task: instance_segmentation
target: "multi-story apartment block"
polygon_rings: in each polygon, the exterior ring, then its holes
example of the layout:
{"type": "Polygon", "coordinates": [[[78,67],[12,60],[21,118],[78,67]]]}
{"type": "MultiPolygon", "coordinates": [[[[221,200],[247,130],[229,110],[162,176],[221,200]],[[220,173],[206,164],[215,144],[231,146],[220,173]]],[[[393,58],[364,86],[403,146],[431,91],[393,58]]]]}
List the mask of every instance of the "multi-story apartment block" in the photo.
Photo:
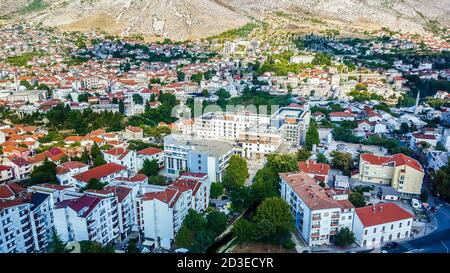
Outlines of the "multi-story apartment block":
{"type": "Polygon", "coordinates": [[[106,163],[106,164],[90,169],[84,172],[79,173],[73,176],[75,180],[75,188],[78,190],[86,186],[90,179],[97,179],[104,183],[109,183],[115,179],[115,178],[122,177],[128,178],[128,172],[126,167],[115,163],[106,163]]]}
{"type": "Polygon", "coordinates": [[[259,158],[266,154],[272,153],[278,149],[282,141],[284,141],[294,145],[298,145],[303,142],[309,124],[310,116],[310,112],[307,106],[303,108],[295,107],[284,107],[277,110],[273,115],[255,114],[248,112],[233,113],[229,112],[209,112],[199,117],[195,118],[192,130],[184,132],[186,134],[193,134],[201,139],[220,140],[230,141],[240,147],[244,156],[250,158],[259,158]]]}
{"type": "Polygon", "coordinates": [[[127,167],[130,171],[136,172],[138,171],[137,164],[137,158],[136,153],[135,151],[122,148],[114,148],[109,150],[105,151],[102,152],[105,160],[106,162],[113,163],[127,167]]]}
{"type": "Polygon", "coordinates": [[[44,252],[50,242],[54,225],[52,199],[50,195],[41,193],[27,193],[26,190],[13,183],[9,184],[0,185],[0,253],[21,253],[44,252]]]}
{"type": "Polygon", "coordinates": [[[394,203],[383,203],[375,205],[355,209],[355,219],[353,227],[353,231],[355,235],[355,239],[357,244],[363,247],[371,248],[379,246],[386,242],[407,238],[411,235],[411,231],[414,215],[405,210],[394,203]]]}
{"type": "Polygon", "coordinates": [[[68,161],[57,166],[56,173],[57,171],[56,177],[60,185],[66,186],[67,185],[73,185],[75,184],[75,180],[73,176],[79,173],[87,171],[90,167],[86,164],[81,162],[75,161],[68,161]]]}
{"type": "Polygon", "coordinates": [[[366,153],[360,155],[359,173],[356,177],[362,181],[367,182],[385,185],[389,185],[395,189],[404,198],[408,198],[419,195],[421,191],[424,174],[424,170],[420,163],[416,160],[403,154],[397,154],[390,156],[378,156],[366,153]]]}
{"type": "Polygon", "coordinates": [[[154,242],[156,248],[161,248],[170,249],[173,241],[177,232],[180,228],[190,208],[199,211],[206,210],[209,202],[209,184],[208,179],[202,180],[186,179],[193,176],[189,174],[167,187],[160,187],[146,188],[146,192],[138,197],[137,202],[137,220],[145,239],[154,242]]]}
{"type": "Polygon", "coordinates": [[[143,164],[146,159],[152,161],[152,160],[156,160],[157,161],[160,168],[164,168],[164,150],[158,148],[150,147],[137,151],[137,170],[138,170],[142,169],[143,165],[143,164]]]}
{"type": "Polygon", "coordinates": [[[55,227],[62,240],[67,241],[82,241],[84,240],[95,241],[104,245],[114,241],[120,234],[117,198],[115,196],[107,197],[101,197],[88,195],[84,195],[78,198],[68,200],[64,200],[55,204],[54,212],[55,218],[55,227]]]}
{"type": "Polygon", "coordinates": [[[22,180],[28,178],[32,170],[31,167],[30,163],[25,159],[21,157],[16,157],[11,159],[7,158],[5,159],[4,164],[4,165],[9,166],[13,168],[14,178],[14,180],[22,180]]]}
{"type": "Polygon", "coordinates": [[[101,190],[87,190],[86,192],[88,195],[101,197],[105,198],[112,197],[117,197],[117,212],[120,234],[120,239],[125,239],[132,230],[132,229],[137,230],[136,221],[135,204],[135,200],[132,194],[132,189],[127,187],[119,186],[108,186],[101,190]]]}
{"type": "Polygon", "coordinates": [[[213,183],[221,181],[230,158],[235,152],[233,146],[226,142],[195,139],[189,136],[172,134],[164,138],[164,146],[165,166],[167,174],[177,176],[182,173],[188,171],[194,173],[206,173],[213,183]]]}
{"type": "Polygon", "coordinates": [[[327,190],[318,185],[315,179],[311,178],[308,174],[302,172],[298,173],[284,173],[280,174],[281,182],[280,194],[283,199],[290,205],[294,220],[294,224],[297,231],[306,242],[310,246],[324,245],[329,244],[333,236],[337,233],[340,228],[347,227],[352,230],[354,214],[354,207],[350,202],[345,190],[327,190]]]}
{"type": "Polygon", "coordinates": [[[10,166],[0,165],[0,183],[2,183],[8,181],[13,180],[14,176],[13,168],[10,166]]]}

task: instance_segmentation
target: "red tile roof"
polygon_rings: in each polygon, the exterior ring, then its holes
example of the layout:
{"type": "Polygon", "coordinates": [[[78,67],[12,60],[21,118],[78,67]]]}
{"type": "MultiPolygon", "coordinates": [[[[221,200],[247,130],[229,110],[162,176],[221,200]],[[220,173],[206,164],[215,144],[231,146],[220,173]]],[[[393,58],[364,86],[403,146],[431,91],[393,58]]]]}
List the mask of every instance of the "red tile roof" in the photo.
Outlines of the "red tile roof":
{"type": "Polygon", "coordinates": [[[413,133],[412,136],[413,134],[414,138],[419,139],[425,139],[434,140],[437,138],[433,135],[431,135],[420,133],[413,133]]]}
{"type": "Polygon", "coordinates": [[[153,155],[163,152],[163,150],[158,148],[150,147],[148,148],[146,148],[137,152],[137,154],[144,155],[153,155]]]}
{"type": "Polygon", "coordinates": [[[312,160],[309,160],[305,162],[299,162],[298,164],[300,172],[301,171],[311,174],[328,175],[328,174],[330,170],[330,165],[328,164],[320,163],[316,163],[316,162],[312,160]]]}
{"type": "Polygon", "coordinates": [[[423,169],[420,163],[416,160],[410,157],[403,154],[395,154],[391,156],[381,157],[383,156],[376,156],[372,154],[366,153],[365,154],[361,154],[361,159],[369,163],[369,164],[378,165],[382,165],[387,164],[393,162],[396,167],[406,165],[417,170],[423,173],[423,169]]]}
{"type": "Polygon", "coordinates": [[[372,206],[368,206],[360,208],[355,209],[356,214],[361,221],[364,227],[368,227],[398,221],[415,217],[410,213],[394,203],[383,203],[372,206]]]}
{"type": "Polygon", "coordinates": [[[336,208],[343,208],[342,205],[330,196],[327,191],[317,184],[316,181],[307,174],[303,172],[298,173],[281,173],[280,176],[289,186],[302,200],[311,210],[318,210],[336,208]]]}
{"type": "Polygon", "coordinates": [[[105,164],[100,166],[89,170],[78,174],[73,176],[76,179],[87,183],[90,179],[100,179],[107,176],[127,169],[126,167],[115,163],[107,163],[105,164]]]}
{"type": "Polygon", "coordinates": [[[332,112],[328,115],[331,117],[355,117],[356,115],[352,113],[348,112],[332,112]]]}

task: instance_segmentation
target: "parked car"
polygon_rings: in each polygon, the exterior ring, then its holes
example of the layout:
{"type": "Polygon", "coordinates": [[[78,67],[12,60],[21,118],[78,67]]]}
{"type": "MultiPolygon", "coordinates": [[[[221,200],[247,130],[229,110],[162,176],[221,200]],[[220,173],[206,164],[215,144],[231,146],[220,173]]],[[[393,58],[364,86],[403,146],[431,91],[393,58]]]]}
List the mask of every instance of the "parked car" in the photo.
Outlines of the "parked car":
{"type": "Polygon", "coordinates": [[[399,245],[399,243],[395,242],[390,242],[386,244],[385,244],[383,248],[386,249],[393,249],[398,247],[399,245]]]}

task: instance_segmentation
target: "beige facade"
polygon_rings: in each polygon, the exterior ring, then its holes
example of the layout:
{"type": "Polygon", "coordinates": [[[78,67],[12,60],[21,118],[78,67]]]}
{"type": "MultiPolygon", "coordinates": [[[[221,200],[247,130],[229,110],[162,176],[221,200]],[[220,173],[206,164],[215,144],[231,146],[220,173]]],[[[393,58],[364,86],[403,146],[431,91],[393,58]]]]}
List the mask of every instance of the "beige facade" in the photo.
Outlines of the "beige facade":
{"type": "Polygon", "coordinates": [[[376,184],[389,185],[399,192],[401,194],[407,196],[414,195],[418,195],[421,193],[422,183],[424,176],[424,172],[422,166],[415,160],[402,154],[398,154],[388,157],[381,157],[369,154],[362,154],[360,158],[359,171],[357,178],[362,181],[376,184]]]}

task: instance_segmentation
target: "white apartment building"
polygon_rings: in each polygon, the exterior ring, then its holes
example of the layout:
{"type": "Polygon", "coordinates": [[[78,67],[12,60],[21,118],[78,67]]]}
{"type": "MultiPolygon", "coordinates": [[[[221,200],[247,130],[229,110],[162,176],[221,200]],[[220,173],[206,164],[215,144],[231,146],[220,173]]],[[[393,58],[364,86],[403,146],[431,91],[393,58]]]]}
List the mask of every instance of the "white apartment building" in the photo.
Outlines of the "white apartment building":
{"type": "Polygon", "coordinates": [[[45,252],[46,249],[51,239],[53,226],[53,212],[52,199],[49,194],[37,193],[27,193],[24,189],[13,183],[9,184],[0,185],[0,253],[26,253],[45,252]]]}
{"type": "Polygon", "coordinates": [[[161,187],[155,186],[146,188],[146,192],[137,198],[137,220],[141,231],[144,235],[145,239],[153,242],[156,248],[170,249],[173,241],[178,230],[180,229],[189,209],[193,209],[200,212],[206,210],[209,202],[209,181],[204,179],[197,180],[187,179],[188,176],[175,182],[167,187],[161,187]]]}
{"type": "Polygon", "coordinates": [[[157,161],[160,168],[164,168],[164,150],[158,148],[150,147],[137,151],[137,160],[136,162],[137,166],[137,170],[138,170],[142,169],[143,165],[143,164],[146,159],[152,161],[152,160],[156,160],[157,161]]]}
{"type": "Polygon", "coordinates": [[[197,137],[203,139],[222,140],[229,141],[236,144],[241,147],[245,157],[252,158],[259,158],[266,154],[276,151],[283,141],[287,142],[293,145],[298,145],[302,143],[309,125],[310,113],[307,105],[303,108],[295,107],[284,107],[277,110],[273,115],[253,114],[249,112],[239,112],[235,113],[227,112],[209,112],[199,117],[195,118],[192,130],[182,132],[185,134],[193,134],[197,137]]]}
{"type": "Polygon", "coordinates": [[[387,242],[410,237],[411,233],[412,224],[414,216],[394,203],[383,203],[375,205],[355,209],[355,218],[353,230],[357,244],[363,247],[372,248],[380,246],[387,242]]]}
{"type": "Polygon", "coordinates": [[[78,190],[86,186],[90,179],[97,179],[104,183],[109,183],[116,178],[121,177],[127,178],[128,174],[127,167],[114,163],[106,163],[106,164],[90,169],[84,172],[79,173],[73,176],[75,180],[75,188],[78,190]]]}
{"type": "Polygon", "coordinates": [[[125,239],[132,230],[132,229],[137,230],[136,222],[135,203],[135,199],[132,193],[132,189],[127,187],[121,186],[108,186],[101,190],[87,190],[86,193],[91,196],[96,196],[105,198],[112,197],[117,197],[117,214],[121,240],[125,239]]]}
{"type": "Polygon", "coordinates": [[[56,203],[54,211],[55,225],[57,231],[63,241],[82,241],[84,240],[95,241],[104,245],[111,242],[120,236],[119,219],[117,211],[118,202],[116,197],[101,197],[86,195],[81,196],[81,197],[56,203]]]}
{"type": "Polygon", "coordinates": [[[130,150],[119,147],[120,148],[114,148],[106,151],[102,151],[105,161],[109,163],[113,163],[127,167],[130,171],[134,172],[138,172],[137,159],[136,152],[132,150],[130,150]]]}
{"type": "Polygon", "coordinates": [[[206,173],[212,182],[221,182],[230,157],[235,153],[235,151],[232,145],[226,142],[199,139],[195,139],[189,136],[172,134],[164,138],[164,145],[165,167],[167,175],[177,176],[184,172],[188,171],[194,173],[206,173]]]}
{"type": "Polygon", "coordinates": [[[326,245],[330,243],[333,237],[341,228],[347,227],[352,231],[354,216],[354,207],[348,199],[347,191],[343,190],[327,190],[318,185],[315,179],[311,178],[308,174],[302,172],[298,173],[284,173],[280,174],[281,182],[281,186],[280,190],[281,196],[290,206],[294,219],[294,224],[296,229],[299,234],[307,243],[310,246],[326,245]]]}
{"type": "Polygon", "coordinates": [[[87,171],[90,167],[86,164],[81,162],[75,161],[68,161],[57,166],[56,173],[57,171],[56,177],[57,179],[59,184],[64,186],[69,185],[71,186],[75,184],[75,180],[73,176],[79,173],[87,171]]]}

